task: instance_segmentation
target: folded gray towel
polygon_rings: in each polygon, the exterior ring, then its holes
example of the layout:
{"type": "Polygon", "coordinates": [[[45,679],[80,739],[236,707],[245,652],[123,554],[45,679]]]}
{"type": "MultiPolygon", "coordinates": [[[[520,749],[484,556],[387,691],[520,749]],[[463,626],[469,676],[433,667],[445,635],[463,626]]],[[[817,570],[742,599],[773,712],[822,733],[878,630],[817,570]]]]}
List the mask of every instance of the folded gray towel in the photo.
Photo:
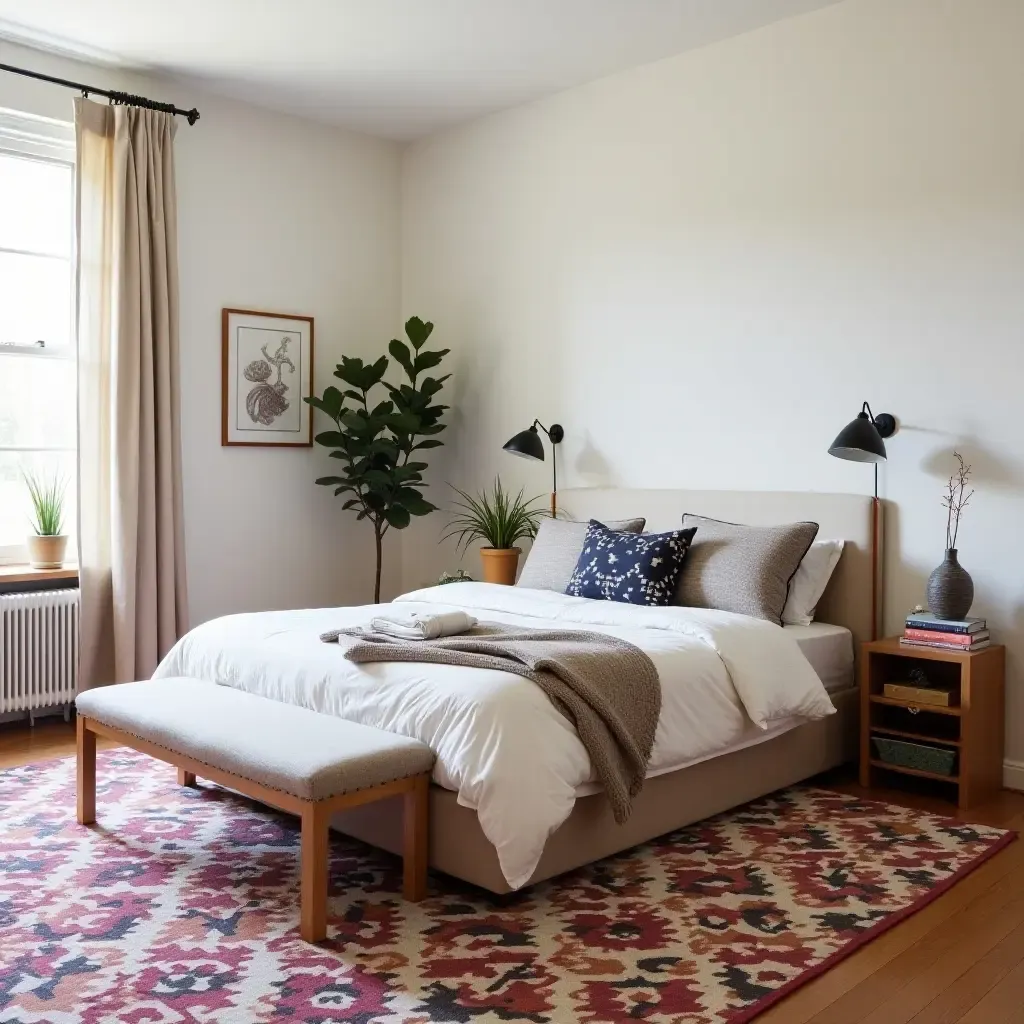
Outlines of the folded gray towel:
{"type": "MultiPolygon", "coordinates": [[[[477,620],[463,611],[452,611],[428,614],[414,612],[406,615],[376,616],[371,619],[369,628],[370,632],[407,640],[428,640],[465,633],[477,625],[477,620]]],[[[320,639],[336,640],[336,635],[326,634],[320,639]]]]}

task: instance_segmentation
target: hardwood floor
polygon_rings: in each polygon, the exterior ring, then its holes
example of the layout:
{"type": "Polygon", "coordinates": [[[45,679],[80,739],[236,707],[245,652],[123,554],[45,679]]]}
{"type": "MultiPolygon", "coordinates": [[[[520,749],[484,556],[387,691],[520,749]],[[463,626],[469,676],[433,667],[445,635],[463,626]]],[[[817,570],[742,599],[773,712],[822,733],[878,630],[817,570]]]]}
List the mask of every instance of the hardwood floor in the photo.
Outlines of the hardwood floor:
{"type": "MultiPolygon", "coordinates": [[[[75,725],[58,718],[40,719],[33,728],[17,723],[0,725],[0,769],[30,763],[50,760],[67,756],[73,756],[75,752],[75,725]]],[[[101,739],[97,748],[104,749],[113,745],[101,739]]]]}
{"type": "MultiPolygon", "coordinates": [[[[759,1017],[758,1024],[1020,1024],[1024,1021],[1024,844],[1023,840],[1008,847],[929,906],[870,943],[759,1017]]],[[[0,768],[74,754],[75,726],[53,720],[40,722],[31,730],[23,726],[0,726],[0,768]]],[[[967,812],[957,812],[949,803],[901,792],[874,789],[871,796],[942,813],[965,820],[1019,830],[1024,829],[1024,793],[1005,791],[994,799],[967,812]]],[[[845,771],[819,779],[818,783],[848,793],[865,793],[845,771]]]]}

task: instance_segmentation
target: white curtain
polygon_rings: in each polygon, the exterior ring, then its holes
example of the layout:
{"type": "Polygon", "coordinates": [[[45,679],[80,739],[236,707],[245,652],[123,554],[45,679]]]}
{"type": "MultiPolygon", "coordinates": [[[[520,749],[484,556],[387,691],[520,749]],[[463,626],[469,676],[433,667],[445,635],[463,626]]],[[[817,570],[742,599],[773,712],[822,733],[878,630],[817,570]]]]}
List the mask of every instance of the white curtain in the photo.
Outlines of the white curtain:
{"type": "Polygon", "coordinates": [[[132,107],[107,106],[76,98],[77,194],[76,214],[79,395],[79,534],[82,605],[80,687],[148,678],[163,655],[188,626],[183,534],[180,454],[176,205],[173,141],[175,126],[172,115],[132,107]]]}

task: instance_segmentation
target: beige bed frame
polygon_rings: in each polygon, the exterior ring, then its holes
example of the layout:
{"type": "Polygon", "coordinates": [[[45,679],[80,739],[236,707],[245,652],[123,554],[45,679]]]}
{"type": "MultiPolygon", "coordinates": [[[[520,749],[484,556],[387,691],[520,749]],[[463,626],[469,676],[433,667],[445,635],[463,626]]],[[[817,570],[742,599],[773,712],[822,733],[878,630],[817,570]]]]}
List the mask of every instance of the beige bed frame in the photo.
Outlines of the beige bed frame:
{"type": "MultiPolygon", "coordinates": [[[[603,793],[578,799],[570,817],[550,836],[531,884],[599,859],[792,784],[856,757],[858,704],[855,689],[832,695],[838,714],[797,727],[777,737],[649,780],[635,801],[629,821],[617,826],[603,793]]],[[[867,496],[794,492],[749,492],[579,489],[559,492],[560,511],[574,518],[622,519],[646,515],[649,530],[676,529],[684,512],[741,523],[767,525],[804,520],[819,522],[819,539],[845,539],[845,550],[818,610],[818,620],[850,628],[856,644],[874,637],[881,612],[879,567],[881,538],[877,505],[867,496]]],[[[499,894],[511,891],[500,869],[495,849],[484,836],[475,811],[458,805],[456,794],[432,784],[429,866],[499,894]]],[[[401,801],[384,801],[337,816],[331,824],[341,831],[396,853],[402,851],[401,801]]]]}

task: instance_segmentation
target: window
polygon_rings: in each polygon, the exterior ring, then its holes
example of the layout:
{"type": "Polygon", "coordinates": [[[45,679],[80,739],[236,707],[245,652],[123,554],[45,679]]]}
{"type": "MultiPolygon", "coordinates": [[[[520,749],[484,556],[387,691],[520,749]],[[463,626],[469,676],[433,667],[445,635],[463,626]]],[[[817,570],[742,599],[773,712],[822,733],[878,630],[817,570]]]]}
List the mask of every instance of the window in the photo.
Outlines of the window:
{"type": "Polygon", "coordinates": [[[24,541],[29,532],[29,504],[22,473],[57,474],[67,483],[65,533],[75,534],[76,370],[72,313],[73,259],[74,145],[71,125],[0,111],[0,563],[28,560],[24,541]]]}

